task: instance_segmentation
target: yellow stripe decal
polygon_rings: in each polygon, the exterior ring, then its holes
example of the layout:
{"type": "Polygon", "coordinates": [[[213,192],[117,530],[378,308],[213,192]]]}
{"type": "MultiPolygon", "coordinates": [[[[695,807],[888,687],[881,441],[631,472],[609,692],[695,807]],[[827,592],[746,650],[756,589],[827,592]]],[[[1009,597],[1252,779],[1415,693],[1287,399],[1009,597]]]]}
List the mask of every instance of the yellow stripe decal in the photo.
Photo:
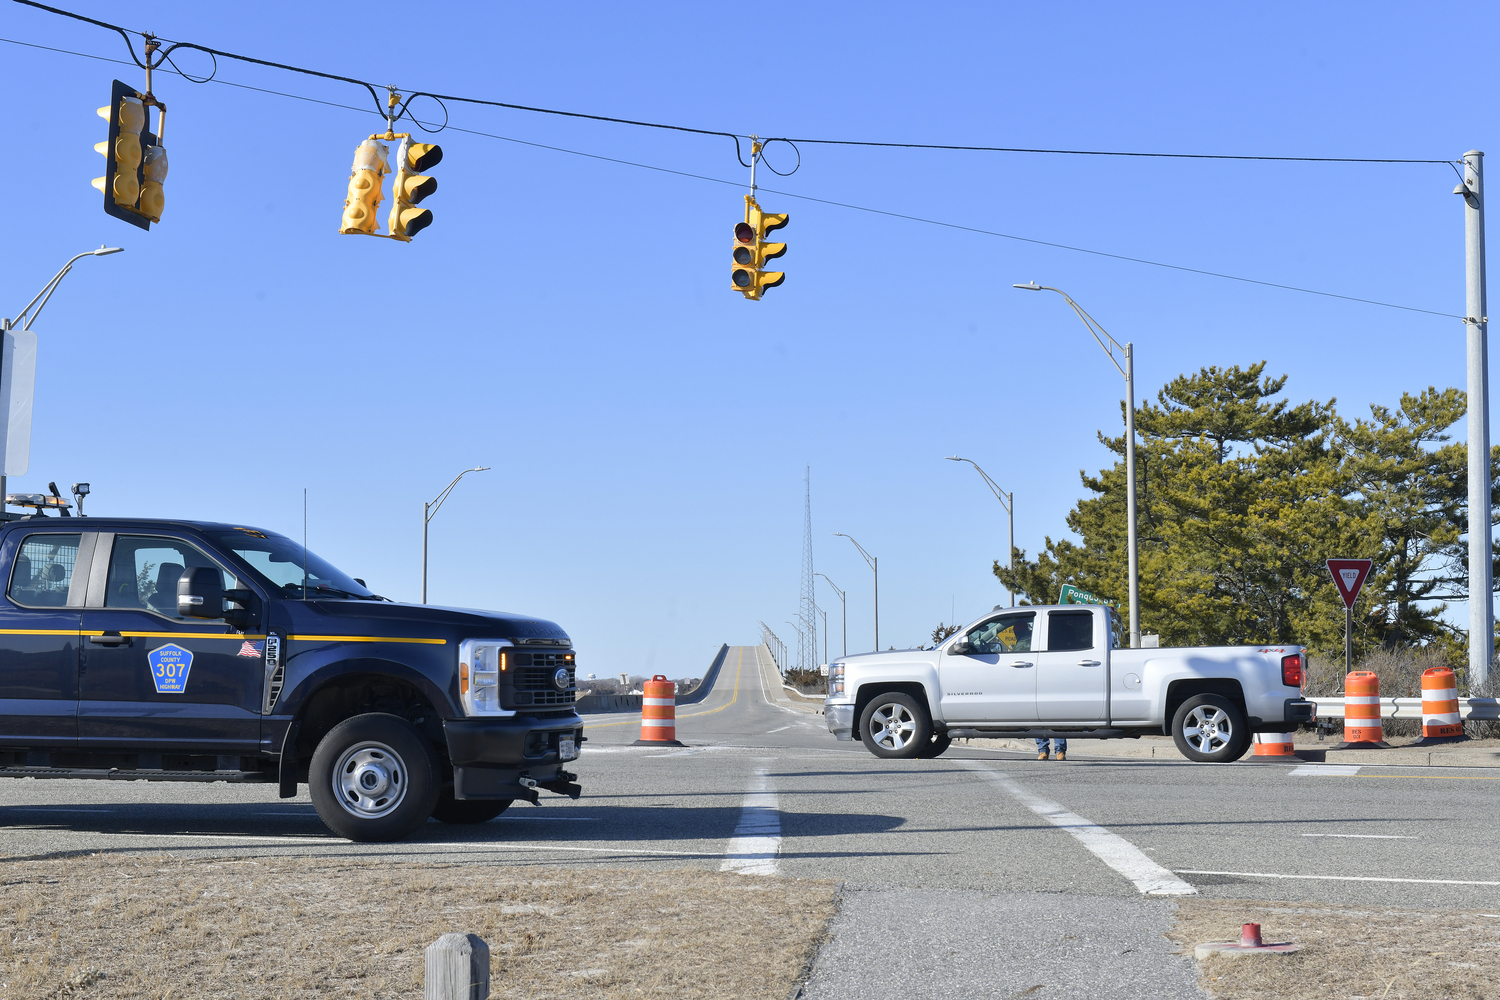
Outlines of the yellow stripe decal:
{"type": "MultiPolygon", "coordinates": [[[[160,632],[128,631],[118,633],[125,637],[169,638],[184,639],[219,639],[242,640],[263,640],[266,636],[258,635],[231,633],[160,632]]],[[[99,631],[89,631],[81,633],[87,636],[107,634],[99,631]]]]}
{"type": "Polygon", "coordinates": [[[447,639],[423,638],[405,638],[370,636],[309,635],[289,635],[288,639],[292,641],[327,642],[361,642],[384,643],[429,644],[446,644],[447,639]]]}
{"type": "Polygon", "coordinates": [[[58,630],[14,629],[0,629],[0,634],[7,635],[80,635],[79,629],[58,630]]]}

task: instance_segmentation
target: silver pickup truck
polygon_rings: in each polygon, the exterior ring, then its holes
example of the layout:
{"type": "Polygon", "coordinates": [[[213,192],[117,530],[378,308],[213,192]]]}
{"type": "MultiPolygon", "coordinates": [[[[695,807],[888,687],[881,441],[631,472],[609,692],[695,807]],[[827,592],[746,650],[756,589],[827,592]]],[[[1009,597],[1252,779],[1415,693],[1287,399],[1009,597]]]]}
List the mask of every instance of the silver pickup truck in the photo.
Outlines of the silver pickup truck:
{"type": "Polygon", "coordinates": [[[955,737],[1014,737],[1115,738],[1168,733],[1188,759],[1207,762],[1235,761],[1249,749],[1253,732],[1286,731],[1313,720],[1314,704],[1301,696],[1306,662],[1303,647],[1292,645],[1118,649],[1119,622],[1108,607],[1065,605],[997,609],[934,648],[879,652],[844,657],[830,665],[824,712],[829,730],[840,740],[853,740],[855,731],[871,753],[883,758],[931,758],[942,754],[955,737]]]}

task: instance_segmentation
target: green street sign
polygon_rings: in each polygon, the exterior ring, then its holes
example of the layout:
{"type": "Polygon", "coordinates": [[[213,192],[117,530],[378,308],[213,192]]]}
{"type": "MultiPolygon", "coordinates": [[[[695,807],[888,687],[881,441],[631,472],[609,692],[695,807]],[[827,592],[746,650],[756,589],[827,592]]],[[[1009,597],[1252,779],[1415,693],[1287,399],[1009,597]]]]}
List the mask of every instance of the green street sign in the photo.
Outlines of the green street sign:
{"type": "Polygon", "coordinates": [[[1070,584],[1063,584],[1058,604],[1089,604],[1104,605],[1118,610],[1118,602],[1104,598],[1070,584]]]}

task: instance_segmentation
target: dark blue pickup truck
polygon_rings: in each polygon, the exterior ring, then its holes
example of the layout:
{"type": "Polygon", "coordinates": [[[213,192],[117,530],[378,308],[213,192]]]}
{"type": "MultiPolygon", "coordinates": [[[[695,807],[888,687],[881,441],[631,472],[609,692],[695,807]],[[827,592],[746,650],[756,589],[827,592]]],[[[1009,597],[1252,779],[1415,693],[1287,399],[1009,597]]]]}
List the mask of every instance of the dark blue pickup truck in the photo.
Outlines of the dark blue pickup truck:
{"type": "Polygon", "coordinates": [[[331,830],[353,840],[380,841],[404,838],[432,816],[447,823],[483,823],[520,798],[536,804],[539,789],[578,798],[577,776],[564,769],[584,740],[576,708],[575,655],[569,636],[553,622],[524,616],[389,602],[285,536],[252,527],[204,522],[32,516],[0,521],[0,569],[7,584],[0,605],[0,776],[276,783],[287,798],[305,781],[317,812],[331,830]]]}

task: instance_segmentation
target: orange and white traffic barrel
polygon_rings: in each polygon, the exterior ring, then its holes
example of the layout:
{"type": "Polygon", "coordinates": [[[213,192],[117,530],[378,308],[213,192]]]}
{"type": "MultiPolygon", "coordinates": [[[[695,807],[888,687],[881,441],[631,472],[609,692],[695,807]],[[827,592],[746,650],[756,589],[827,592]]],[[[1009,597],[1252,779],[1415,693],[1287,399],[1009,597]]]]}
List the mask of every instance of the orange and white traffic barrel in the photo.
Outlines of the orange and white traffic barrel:
{"type": "Polygon", "coordinates": [[[1293,734],[1289,732],[1283,733],[1254,733],[1253,757],[1293,757],[1293,734]]]}
{"type": "Polygon", "coordinates": [[[681,745],[675,738],[675,684],[663,675],[656,675],[643,684],[641,732],[640,743],[650,743],[670,745],[681,745]]]}
{"type": "Polygon", "coordinates": [[[1459,709],[1455,674],[1450,668],[1438,667],[1425,670],[1421,678],[1422,694],[1422,738],[1462,737],[1464,729],[1459,709]]]}
{"type": "Polygon", "coordinates": [[[1355,670],[1346,675],[1344,706],[1345,706],[1344,744],[1379,744],[1383,742],[1383,731],[1380,712],[1379,681],[1375,672],[1355,670]]]}

